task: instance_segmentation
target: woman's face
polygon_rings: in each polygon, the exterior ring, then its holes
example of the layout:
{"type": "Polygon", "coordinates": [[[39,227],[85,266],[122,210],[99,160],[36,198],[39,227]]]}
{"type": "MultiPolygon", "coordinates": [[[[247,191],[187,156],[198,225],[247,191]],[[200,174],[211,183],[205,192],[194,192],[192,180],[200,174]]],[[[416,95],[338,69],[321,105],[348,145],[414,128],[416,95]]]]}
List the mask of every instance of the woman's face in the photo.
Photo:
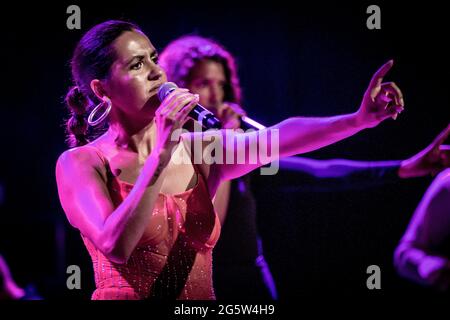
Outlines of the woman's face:
{"type": "Polygon", "coordinates": [[[158,65],[158,55],[154,47],[146,36],[140,32],[136,31],[127,31],[117,38],[112,45],[115,52],[115,60],[111,67],[109,76],[104,83],[104,87],[108,96],[111,100],[114,108],[118,108],[122,112],[129,115],[152,116],[160,103],[157,98],[157,93],[158,89],[163,83],[167,81],[165,73],[158,65]]]}
{"type": "Polygon", "coordinates": [[[201,60],[192,68],[187,86],[188,89],[193,93],[199,94],[200,98],[199,103],[210,111],[214,112],[224,103],[224,88],[226,83],[226,79],[223,65],[221,63],[210,60],[201,60]]]}

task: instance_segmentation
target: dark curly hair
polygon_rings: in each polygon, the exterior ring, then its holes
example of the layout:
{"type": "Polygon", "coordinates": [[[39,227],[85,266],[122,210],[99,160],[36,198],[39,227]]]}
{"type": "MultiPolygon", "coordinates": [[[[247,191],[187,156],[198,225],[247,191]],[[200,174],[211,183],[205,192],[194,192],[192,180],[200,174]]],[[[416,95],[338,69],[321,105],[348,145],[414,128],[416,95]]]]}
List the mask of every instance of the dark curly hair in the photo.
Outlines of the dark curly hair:
{"type": "Polygon", "coordinates": [[[74,85],[69,90],[65,98],[65,101],[71,116],[66,122],[67,141],[70,147],[80,146],[88,143],[90,139],[95,138],[100,130],[93,129],[89,128],[86,120],[89,113],[96,104],[100,102],[90,87],[90,82],[94,79],[104,79],[108,77],[111,66],[116,58],[112,45],[115,40],[126,31],[142,31],[139,27],[133,23],[119,20],[109,20],[93,27],[85,34],[76,46],[71,62],[71,68],[74,85]]]}
{"type": "Polygon", "coordinates": [[[160,53],[159,60],[159,64],[166,72],[168,80],[173,82],[182,87],[186,87],[192,70],[196,63],[205,59],[214,61],[222,64],[224,68],[226,81],[224,92],[224,100],[230,102],[241,104],[241,90],[235,60],[229,51],[228,51],[221,45],[214,40],[195,35],[185,35],[173,41],[160,53]]]}

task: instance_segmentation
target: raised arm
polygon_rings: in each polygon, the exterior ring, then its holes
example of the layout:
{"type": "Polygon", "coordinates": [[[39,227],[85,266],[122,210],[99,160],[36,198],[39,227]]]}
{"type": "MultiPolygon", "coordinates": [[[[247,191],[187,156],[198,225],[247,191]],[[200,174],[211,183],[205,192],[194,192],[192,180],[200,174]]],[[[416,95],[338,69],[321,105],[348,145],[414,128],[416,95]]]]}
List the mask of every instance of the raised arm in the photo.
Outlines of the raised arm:
{"type": "Polygon", "coordinates": [[[79,230],[86,237],[110,260],[117,263],[125,263],[131,255],[147,227],[164,178],[164,169],[169,162],[172,149],[178,146],[178,141],[170,141],[172,131],[180,129],[189,112],[198,102],[198,98],[181,89],[173,92],[167,97],[158,109],[155,116],[156,136],[156,142],[141,171],[131,191],[121,204],[115,207],[111,199],[107,186],[106,167],[96,149],[89,146],[85,146],[64,152],[58,160],[56,167],[56,176],[59,196],[61,203],[70,223],[79,230]]]}
{"type": "Polygon", "coordinates": [[[395,119],[398,113],[402,111],[404,104],[401,92],[394,83],[382,83],[383,78],[392,66],[394,62],[390,61],[378,70],[373,77],[365,93],[360,107],[357,112],[352,114],[321,118],[315,118],[293,117],[271,127],[252,133],[233,133],[222,131],[222,136],[214,139],[222,139],[225,154],[234,154],[235,161],[226,161],[218,166],[217,172],[222,180],[232,179],[243,175],[259,167],[276,159],[312,151],[344,139],[358,132],[363,129],[375,126],[384,120],[391,117],[395,119]],[[274,151],[270,156],[262,158],[258,156],[256,161],[252,161],[251,156],[261,155],[261,148],[274,151]],[[237,155],[242,149],[246,157],[244,162],[237,163],[237,155]],[[259,137],[268,137],[265,141],[259,137]]]}
{"type": "Polygon", "coordinates": [[[116,263],[125,263],[143,234],[145,228],[148,224],[161,184],[162,179],[158,179],[152,185],[150,181],[160,173],[157,166],[161,164],[158,154],[152,155],[147,161],[129,196],[115,209],[106,184],[107,179],[105,166],[100,157],[93,148],[89,147],[67,151],[60,156],[56,168],[56,176],[60,201],[70,223],[92,242],[107,258],[116,263]]]}

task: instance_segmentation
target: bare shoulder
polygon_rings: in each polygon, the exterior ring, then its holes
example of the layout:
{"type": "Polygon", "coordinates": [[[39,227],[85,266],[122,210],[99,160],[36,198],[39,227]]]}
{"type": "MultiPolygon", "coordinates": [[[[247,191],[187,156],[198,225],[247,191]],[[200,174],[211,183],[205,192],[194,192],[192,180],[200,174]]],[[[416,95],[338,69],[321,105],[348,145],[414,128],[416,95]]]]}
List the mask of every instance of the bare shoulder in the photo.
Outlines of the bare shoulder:
{"type": "Polygon", "coordinates": [[[89,171],[97,171],[103,175],[104,168],[105,168],[103,160],[101,155],[98,149],[94,147],[89,145],[85,145],[67,150],[60,155],[57,161],[56,168],[56,172],[57,178],[62,176],[60,175],[68,176],[75,176],[84,172],[89,171]]]}
{"type": "Polygon", "coordinates": [[[422,198],[421,207],[425,209],[428,213],[426,214],[431,215],[437,214],[439,215],[444,212],[447,214],[449,209],[447,209],[450,204],[450,167],[440,173],[433,181],[422,198]]]}
{"type": "Polygon", "coordinates": [[[435,180],[435,184],[438,185],[438,188],[443,189],[444,189],[448,192],[450,192],[450,168],[448,168],[439,173],[435,180]]]}
{"type": "Polygon", "coordinates": [[[77,147],[65,151],[60,155],[57,161],[57,165],[70,166],[76,166],[81,164],[84,166],[89,165],[93,165],[93,166],[101,164],[102,162],[101,156],[99,154],[98,149],[88,145],[77,147]]]}

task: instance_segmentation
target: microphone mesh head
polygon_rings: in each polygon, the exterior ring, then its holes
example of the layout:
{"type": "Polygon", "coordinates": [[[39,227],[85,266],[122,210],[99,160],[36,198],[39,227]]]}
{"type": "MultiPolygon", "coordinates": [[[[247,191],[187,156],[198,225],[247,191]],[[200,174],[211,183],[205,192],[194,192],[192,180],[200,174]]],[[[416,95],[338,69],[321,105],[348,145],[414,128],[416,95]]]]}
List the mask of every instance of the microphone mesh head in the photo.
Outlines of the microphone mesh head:
{"type": "Polygon", "coordinates": [[[164,100],[167,95],[178,87],[175,83],[171,82],[167,82],[160,86],[160,87],[157,94],[160,101],[161,102],[164,100]]]}

